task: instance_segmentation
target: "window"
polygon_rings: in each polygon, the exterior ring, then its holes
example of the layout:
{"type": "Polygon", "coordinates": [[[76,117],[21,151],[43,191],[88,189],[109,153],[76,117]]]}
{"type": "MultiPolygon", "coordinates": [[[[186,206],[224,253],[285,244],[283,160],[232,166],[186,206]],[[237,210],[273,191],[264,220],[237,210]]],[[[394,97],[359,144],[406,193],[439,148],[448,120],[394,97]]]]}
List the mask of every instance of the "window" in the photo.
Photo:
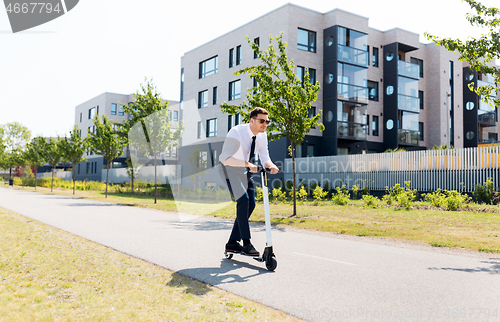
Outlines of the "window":
{"type": "Polygon", "coordinates": [[[213,87],[213,105],[216,105],[217,103],[217,96],[218,94],[217,87],[213,87]]]}
{"type": "Polygon", "coordinates": [[[217,120],[216,118],[214,119],[210,119],[205,122],[207,122],[206,131],[206,137],[213,137],[217,136],[217,120]]]}
{"type": "Polygon", "coordinates": [[[411,57],[410,61],[411,63],[419,65],[420,78],[423,78],[424,76],[424,71],[423,60],[411,57]]]}
{"type": "Polygon", "coordinates": [[[423,122],[419,122],[419,140],[422,141],[424,140],[424,124],[423,122]]]}
{"type": "Polygon", "coordinates": [[[86,173],[89,174],[90,172],[90,163],[87,162],[86,167],[86,173]]]}
{"type": "Polygon", "coordinates": [[[80,174],[80,165],[81,165],[79,162],[78,167],[78,174],[80,174]]]}
{"type": "Polygon", "coordinates": [[[82,113],[80,113],[80,122],[82,122],[82,113]]]}
{"type": "Polygon", "coordinates": [[[301,82],[301,86],[304,87],[304,82],[305,68],[301,66],[297,66],[297,75],[298,77],[301,82]]]}
{"type": "Polygon", "coordinates": [[[377,47],[373,47],[372,50],[372,66],[377,67],[379,67],[379,49],[377,47]]]}
{"type": "Polygon", "coordinates": [[[379,136],[379,116],[372,115],[372,135],[375,136],[379,136]]]}
{"type": "Polygon", "coordinates": [[[257,93],[257,89],[256,88],[258,87],[258,83],[256,78],[254,77],[252,77],[253,85],[254,89],[253,94],[256,94],[257,93]]]}
{"type": "Polygon", "coordinates": [[[229,51],[229,68],[233,67],[234,65],[234,48],[231,48],[229,51]]]}
{"type": "Polygon", "coordinates": [[[308,118],[311,118],[315,116],[316,114],[316,107],[310,107],[308,113],[308,118]]]}
{"type": "Polygon", "coordinates": [[[241,45],[240,45],[236,47],[236,65],[240,65],[241,63],[241,45]]]}
{"type": "Polygon", "coordinates": [[[228,96],[229,101],[233,100],[240,99],[241,91],[241,82],[242,81],[238,80],[229,83],[229,98],[228,96]]]}
{"type": "Polygon", "coordinates": [[[173,121],[177,122],[178,120],[178,111],[173,111],[173,121]]]}
{"type": "Polygon", "coordinates": [[[311,68],[308,69],[309,73],[310,81],[311,84],[315,84],[316,82],[316,70],[311,68]]]}
{"type": "Polygon", "coordinates": [[[198,93],[198,109],[203,108],[208,106],[208,90],[206,90],[198,93]]]}
{"type": "Polygon", "coordinates": [[[218,63],[217,61],[218,57],[216,56],[209,59],[199,63],[199,77],[200,79],[214,74],[217,73],[218,69],[218,63]]]}
{"type": "Polygon", "coordinates": [[[125,115],[124,114],[123,107],[121,104],[119,107],[118,105],[118,114],[121,116],[125,115]]]}
{"type": "Polygon", "coordinates": [[[228,115],[228,133],[232,127],[232,120],[233,116],[232,115],[228,115]]]}
{"type": "Polygon", "coordinates": [[[424,107],[424,93],[423,91],[419,91],[419,101],[420,109],[422,109],[423,111],[424,107]]]}
{"type": "MultiPolygon", "coordinates": [[[[256,46],[260,46],[260,42],[259,37],[258,37],[254,39],[254,43],[258,45],[256,46]]],[[[256,51],[254,51],[254,59],[258,58],[258,52],[256,51]]]]}
{"type": "Polygon", "coordinates": [[[235,117],[235,124],[234,124],[235,126],[241,124],[241,116],[240,114],[236,114],[235,117]]]}
{"type": "Polygon", "coordinates": [[[297,48],[303,50],[316,53],[316,32],[310,31],[304,29],[298,28],[297,39],[297,48]]]}
{"type": "Polygon", "coordinates": [[[307,148],[307,157],[314,157],[314,145],[309,145],[308,143],[307,148]]]}
{"type": "Polygon", "coordinates": [[[202,123],[200,122],[202,121],[198,122],[197,127],[197,139],[200,139],[201,137],[202,127],[202,123]]]}
{"type": "MultiPolygon", "coordinates": [[[[297,66],[297,75],[298,77],[301,81],[301,86],[304,87],[304,82],[306,69],[304,67],[300,66],[297,66]]],[[[316,82],[316,70],[311,68],[308,68],[307,70],[309,73],[310,82],[311,84],[315,84],[316,82]]]]}
{"type": "Polygon", "coordinates": [[[217,163],[217,150],[213,149],[215,150],[210,151],[212,152],[211,155],[211,166],[214,167],[217,163]]]}
{"type": "Polygon", "coordinates": [[[378,101],[379,101],[379,84],[378,82],[368,81],[367,82],[369,94],[369,100],[378,101]]]}
{"type": "Polygon", "coordinates": [[[368,126],[364,127],[363,128],[363,133],[364,133],[368,135],[370,134],[369,132],[371,131],[369,130],[370,124],[370,120],[369,122],[370,116],[367,114],[363,116],[365,118],[365,122],[364,123],[368,126]]]}
{"type": "Polygon", "coordinates": [[[88,119],[91,119],[95,117],[96,115],[96,108],[94,107],[90,109],[89,108],[88,115],[88,119]]]}
{"type": "Polygon", "coordinates": [[[112,103],[111,106],[111,115],[116,115],[117,113],[117,105],[116,103],[112,103]]]}

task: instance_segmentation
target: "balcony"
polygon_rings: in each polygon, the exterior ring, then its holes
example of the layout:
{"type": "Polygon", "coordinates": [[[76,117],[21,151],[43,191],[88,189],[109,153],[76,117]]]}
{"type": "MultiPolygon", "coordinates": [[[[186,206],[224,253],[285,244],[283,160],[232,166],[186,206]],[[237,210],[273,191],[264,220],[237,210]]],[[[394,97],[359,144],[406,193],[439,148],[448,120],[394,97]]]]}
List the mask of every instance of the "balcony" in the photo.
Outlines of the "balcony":
{"type": "Polygon", "coordinates": [[[365,67],[368,67],[369,60],[368,59],[368,51],[362,50],[355,48],[342,45],[338,45],[338,61],[343,62],[349,63],[365,67]]]}
{"type": "Polygon", "coordinates": [[[486,126],[495,126],[496,124],[496,113],[494,112],[490,112],[486,113],[480,114],[478,116],[478,122],[483,125],[486,126]]]}
{"type": "Polygon", "coordinates": [[[408,145],[419,145],[420,133],[419,131],[415,131],[403,129],[398,129],[398,142],[399,144],[408,145]]]}
{"type": "Polygon", "coordinates": [[[338,135],[338,139],[345,139],[358,140],[367,141],[367,134],[369,130],[368,125],[366,124],[350,122],[344,122],[338,121],[337,123],[338,135]]]}
{"type": "Polygon", "coordinates": [[[403,61],[398,61],[398,75],[416,79],[418,80],[419,78],[420,72],[419,65],[403,61]]]}
{"type": "Polygon", "coordinates": [[[398,96],[398,109],[401,110],[412,112],[419,113],[420,107],[420,100],[418,97],[414,97],[400,94],[398,96]]]}
{"type": "Polygon", "coordinates": [[[366,87],[359,86],[348,84],[341,83],[337,83],[337,92],[338,100],[353,102],[363,104],[368,104],[368,88],[366,87]]]}

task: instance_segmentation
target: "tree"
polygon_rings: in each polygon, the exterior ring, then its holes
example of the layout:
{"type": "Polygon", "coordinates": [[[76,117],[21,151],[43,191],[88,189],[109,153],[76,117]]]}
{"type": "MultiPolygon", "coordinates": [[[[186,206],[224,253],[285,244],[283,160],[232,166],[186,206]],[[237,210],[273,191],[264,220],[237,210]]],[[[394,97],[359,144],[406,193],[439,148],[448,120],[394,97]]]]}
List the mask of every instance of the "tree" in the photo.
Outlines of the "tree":
{"type": "Polygon", "coordinates": [[[108,189],[109,168],[113,160],[119,157],[123,154],[123,145],[120,141],[111,120],[108,119],[106,115],[102,115],[102,123],[98,116],[95,116],[93,120],[96,127],[95,133],[89,131],[89,135],[87,138],[88,145],[93,153],[103,156],[107,163],[106,168],[106,187],[105,196],[107,199],[108,189]]]}
{"type": "Polygon", "coordinates": [[[53,190],[54,172],[55,168],[60,162],[62,157],[62,153],[60,145],[60,141],[61,141],[59,137],[55,138],[50,138],[46,142],[44,146],[45,149],[43,155],[44,160],[51,165],[52,170],[51,189],[51,193],[53,190]]]}
{"type": "Polygon", "coordinates": [[[191,177],[190,175],[191,182],[192,180],[194,187],[195,191],[197,182],[200,190],[201,188],[202,177],[206,175],[207,165],[208,162],[206,154],[202,155],[198,145],[196,145],[195,149],[192,154],[188,155],[189,162],[191,167],[194,171],[190,171],[191,177]]]}
{"type": "MultiPolygon", "coordinates": [[[[470,68],[483,74],[492,76],[497,84],[500,83],[500,67],[493,64],[495,59],[500,59],[500,9],[496,8],[489,8],[474,0],[462,0],[469,4],[476,13],[467,13],[466,18],[472,26],[480,27],[489,29],[489,33],[481,35],[481,37],[477,39],[471,37],[464,41],[458,39],[444,38],[440,38],[427,32],[425,34],[428,40],[432,41],[438,45],[442,46],[451,51],[460,53],[459,59],[470,64],[470,68]]],[[[500,88],[493,85],[478,85],[474,90],[474,83],[470,83],[469,89],[479,95],[484,102],[500,107],[500,99],[491,98],[500,92],[500,88]]]]}
{"type": "Polygon", "coordinates": [[[134,93],[134,100],[130,106],[122,104],[124,112],[130,114],[131,118],[120,124],[120,136],[124,142],[128,142],[129,146],[139,152],[139,157],[145,157],[147,161],[151,157],[153,161],[155,169],[155,198],[154,203],[157,203],[157,160],[161,153],[165,153],[169,149],[178,145],[178,141],[182,132],[182,124],[174,130],[170,121],[169,112],[168,101],[163,101],[154,84],[146,79],[146,84],[140,84],[141,90],[134,93]]]}
{"type": "Polygon", "coordinates": [[[137,177],[139,169],[139,164],[137,158],[133,156],[132,156],[126,160],[127,166],[128,166],[126,171],[131,181],[131,193],[134,194],[134,182],[137,177]]]}
{"type": "Polygon", "coordinates": [[[81,162],[86,160],[84,154],[87,148],[87,144],[86,140],[81,138],[81,133],[78,125],[75,125],[72,131],[70,131],[69,136],[62,139],[60,145],[61,150],[63,159],[73,164],[73,194],[75,194],[76,165],[81,162]]]}
{"type": "Polygon", "coordinates": [[[31,137],[31,131],[28,130],[28,128],[17,122],[12,122],[4,125],[1,132],[3,144],[5,145],[5,153],[3,153],[3,157],[0,161],[2,169],[9,170],[9,179],[12,179],[12,169],[14,166],[22,164],[23,160],[23,152],[27,143],[28,143],[31,137]]]}
{"type": "Polygon", "coordinates": [[[260,65],[247,67],[236,71],[235,75],[248,74],[257,81],[257,86],[248,91],[246,97],[248,104],[244,102],[240,105],[221,104],[222,111],[229,114],[241,114],[246,123],[251,110],[256,107],[265,108],[270,114],[271,122],[267,129],[268,140],[271,141],[282,138],[287,138],[291,143],[290,147],[293,169],[293,216],[296,216],[296,192],[295,145],[301,144],[305,136],[313,127],[318,127],[322,132],[325,126],[320,123],[321,111],[316,115],[309,118],[311,103],[315,101],[320,87],[319,83],[312,84],[307,69],[303,81],[296,76],[296,69],[294,64],[288,60],[286,50],[286,43],[284,43],[281,34],[274,38],[270,35],[268,50],[262,50],[247,37],[248,43],[258,55],[261,61],[260,65]],[[275,39],[278,47],[278,53],[273,45],[273,39],[275,39]]]}
{"type": "Polygon", "coordinates": [[[33,171],[35,177],[34,178],[35,182],[34,183],[36,191],[37,183],[37,167],[41,165],[45,162],[44,159],[44,152],[47,141],[42,137],[38,136],[33,138],[27,145],[24,158],[29,165],[36,170],[33,171]]]}

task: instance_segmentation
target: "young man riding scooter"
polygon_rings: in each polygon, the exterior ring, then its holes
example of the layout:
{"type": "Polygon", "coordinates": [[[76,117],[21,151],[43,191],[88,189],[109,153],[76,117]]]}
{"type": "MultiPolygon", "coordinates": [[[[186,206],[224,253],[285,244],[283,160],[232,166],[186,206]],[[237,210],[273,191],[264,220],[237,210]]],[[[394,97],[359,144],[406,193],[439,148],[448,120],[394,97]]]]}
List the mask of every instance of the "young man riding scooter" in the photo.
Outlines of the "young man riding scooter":
{"type": "Polygon", "coordinates": [[[258,167],[254,164],[255,160],[255,152],[259,152],[259,157],[264,168],[269,168],[271,174],[275,174],[279,172],[278,167],[270,160],[268,148],[267,134],[265,133],[268,123],[269,125],[268,111],[262,108],[258,107],[251,111],[248,124],[241,124],[233,127],[228,133],[219,160],[223,165],[229,189],[237,203],[237,214],[229,240],[225,247],[227,252],[232,252],[255,257],[259,257],[259,253],[255,248],[250,241],[251,237],[249,223],[249,218],[255,207],[255,188],[251,173],[258,172],[258,167]],[[240,240],[243,240],[243,245],[239,244],[240,240]]]}

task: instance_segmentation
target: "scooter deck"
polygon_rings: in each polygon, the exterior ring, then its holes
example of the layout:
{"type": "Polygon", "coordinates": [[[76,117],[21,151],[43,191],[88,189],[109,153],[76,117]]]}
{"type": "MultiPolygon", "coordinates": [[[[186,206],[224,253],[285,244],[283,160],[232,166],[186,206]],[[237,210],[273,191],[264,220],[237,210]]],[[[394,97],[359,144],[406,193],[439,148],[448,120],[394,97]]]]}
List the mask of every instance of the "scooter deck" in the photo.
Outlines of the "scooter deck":
{"type": "Polygon", "coordinates": [[[233,255],[238,255],[252,258],[256,260],[257,261],[262,262],[264,261],[263,257],[259,255],[260,256],[253,256],[244,254],[239,252],[225,251],[224,253],[227,259],[231,259],[233,255]]]}

